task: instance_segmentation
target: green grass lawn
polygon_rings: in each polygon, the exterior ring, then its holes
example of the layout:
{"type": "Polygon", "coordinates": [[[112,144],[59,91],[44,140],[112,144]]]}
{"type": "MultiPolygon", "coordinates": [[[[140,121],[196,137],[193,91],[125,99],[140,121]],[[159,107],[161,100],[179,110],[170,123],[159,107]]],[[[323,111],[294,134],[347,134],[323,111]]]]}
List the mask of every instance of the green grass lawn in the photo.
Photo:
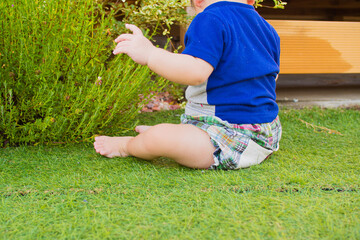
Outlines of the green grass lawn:
{"type": "MultiPolygon", "coordinates": [[[[160,159],[149,162],[130,157],[123,159],[107,159],[96,154],[90,143],[55,146],[31,146],[0,149],[0,239],[273,239],[360,239],[360,111],[347,109],[326,110],[318,109],[306,109],[300,110],[282,109],[280,115],[283,126],[283,135],[280,150],[261,165],[236,171],[204,171],[185,168],[168,159],[160,159]],[[331,135],[319,126],[333,130],[331,135]]],[[[162,122],[178,122],[181,111],[170,111],[143,115],[139,119],[139,124],[154,124],[162,122]]]]}

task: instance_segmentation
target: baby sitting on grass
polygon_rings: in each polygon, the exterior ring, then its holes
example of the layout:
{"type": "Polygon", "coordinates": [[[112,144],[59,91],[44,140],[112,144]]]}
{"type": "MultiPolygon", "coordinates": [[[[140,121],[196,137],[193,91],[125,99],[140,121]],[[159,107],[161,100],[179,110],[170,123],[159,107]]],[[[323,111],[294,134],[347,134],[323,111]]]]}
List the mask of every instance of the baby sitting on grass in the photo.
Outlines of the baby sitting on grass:
{"type": "Polygon", "coordinates": [[[135,137],[112,137],[104,136],[96,137],[94,144],[96,152],[107,157],[120,157],[133,156],[147,160],[161,157],[168,157],[187,167],[201,169],[221,169],[225,170],[243,168],[260,163],[278,149],[282,131],[278,113],[275,90],[277,76],[279,72],[280,40],[275,30],[253,9],[254,0],[221,1],[217,0],[191,0],[197,14],[185,35],[185,49],[181,54],[173,53],[156,47],[143,35],[141,30],[133,25],[125,25],[133,34],[122,34],[116,39],[117,45],[113,54],[125,53],[137,63],[148,66],[151,70],[172,82],[189,85],[186,91],[187,104],[180,124],[161,124],[153,126],[139,126],[135,129],[139,134],[135,137]]]}

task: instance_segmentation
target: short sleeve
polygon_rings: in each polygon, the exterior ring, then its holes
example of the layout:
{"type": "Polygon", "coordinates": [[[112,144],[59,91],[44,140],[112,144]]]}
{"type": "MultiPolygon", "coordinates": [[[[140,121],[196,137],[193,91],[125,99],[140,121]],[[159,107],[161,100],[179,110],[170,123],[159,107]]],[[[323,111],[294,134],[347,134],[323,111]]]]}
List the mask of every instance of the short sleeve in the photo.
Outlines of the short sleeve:
{"type": "Polygon", "coordinates": [[[215,68],[218,64],[220,60],[223,53],[225,33],[225,28],[223,24],[215,15],[211,14],[203,13],[199,13],[194,19],[190,25],[185,35],[185,50],[181,53],[190,55],[204,60],[210,64],[215,68]]]}

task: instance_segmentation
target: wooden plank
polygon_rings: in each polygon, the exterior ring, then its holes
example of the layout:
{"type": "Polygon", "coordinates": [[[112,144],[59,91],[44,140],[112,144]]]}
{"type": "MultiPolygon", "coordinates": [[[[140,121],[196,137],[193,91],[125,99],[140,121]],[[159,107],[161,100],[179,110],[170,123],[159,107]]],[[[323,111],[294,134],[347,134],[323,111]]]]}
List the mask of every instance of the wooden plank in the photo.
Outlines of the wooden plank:
{"type": "Polygon", "coordinates": [[[323,0],[319,1],[309,0],[290,0],[286,1],[286,0],[284,1],[288,3],[285,7],[286,8],[293,8],[291,7],[298,8],[310,8],[314,9],[318,8],[322,9],[326,8],[339,9],[347,9],[360,8],[360,1],[356,0],[323,0]]]}
{"type": "Polygon", "coordinates": [[[298,8],[286,8],[285,10],[279,9],[258,9],[258,13],[266,19],[287,20],[311,20],[332,21],[360,21],[360,8],[348,9],[314,9],[306,8],[308,9],[298,8]]]}
{"type": "Polygon", "coordinates": [[[279,34],[281,39],[281,51],[280,73],[287,74],[301,74],[324,73],[360,73],[360,22],[299,21],[275,20],[267,20],[272,24],[279,34]]]}
{"type": "Polygon", "coordinates": [[[348,87],[359,86],[360,84],[360,74],[280,74],[277,83],[277,88],[305,87],[344,87],[344,86],[348,87]]]}
{"type": "MultiPolygon", "coordinates": [[[[262,8],[260,7],[256,9],[263,17],[267,19],[300,20],[314,20],[337,21],[360,21],[360,0],[323,0],[319,1],[309,0],[286,0],[287,4],[284,9],[262,8]]],[[[272,5],[272,1],[268,0],[264,2],[268,5],[272,5]]]]}

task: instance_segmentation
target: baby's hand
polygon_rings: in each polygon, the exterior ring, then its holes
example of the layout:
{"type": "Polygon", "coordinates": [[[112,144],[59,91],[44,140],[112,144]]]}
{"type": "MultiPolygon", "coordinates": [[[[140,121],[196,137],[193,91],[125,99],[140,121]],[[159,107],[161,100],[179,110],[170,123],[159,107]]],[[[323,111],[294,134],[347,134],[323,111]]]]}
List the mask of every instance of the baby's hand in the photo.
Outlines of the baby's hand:
{"type": "Polygon", "coordinates": [[[136,62],[142,65],[147,65],[149,57],[151,53],[156,47],[144,36],[142,32],[137,26],[129,24],[125,24],[126,28],[132,31],[132,34],[123,34],[116,38],[114,42],[118,43],[116,47],[113,52],[114,56],[115,55],[122,53],[126,54],[130,57],[136,62]]]}

